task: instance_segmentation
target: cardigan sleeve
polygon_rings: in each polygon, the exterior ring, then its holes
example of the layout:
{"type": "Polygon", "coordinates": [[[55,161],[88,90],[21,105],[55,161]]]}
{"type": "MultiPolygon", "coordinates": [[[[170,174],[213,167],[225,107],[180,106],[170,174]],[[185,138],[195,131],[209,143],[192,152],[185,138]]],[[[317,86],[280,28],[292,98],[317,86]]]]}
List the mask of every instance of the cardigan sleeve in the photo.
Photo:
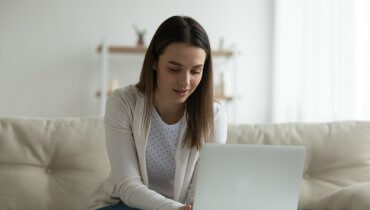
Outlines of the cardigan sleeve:
{"type": "Polygon", "coordinates": [[[116,91],[108,98],[107,103],[105,116],[104,120],[105,124],[106,140],[108,154],[111,165],[111,170],[110,175],[104,183],[104,190],[109,196],[121,199],[127,206],[145,210],[175,210],[184,205],[183,204],[167,198],[152,190],[143,184],[139,169],[138,160],[132,129],[133,116],[132,112],[135,102],[128,97],[125,97],[125,93],[122,89],[116,91]]]}
{"type": "MultiPolygon", "coordinates": [[[[227,119],[226,114],[221,105],[215,102],[214,107],[214,138],[213,143],[220,144],[224,144],[226,143],[227,135],[227,119]]],[[[195,190],[196,186],[196,182],[198,170],[198,166],[199,156],[194,170],[187,194],[186,201],[186,203],[191,203],[191,205],[194,201],[195,190]]]]}

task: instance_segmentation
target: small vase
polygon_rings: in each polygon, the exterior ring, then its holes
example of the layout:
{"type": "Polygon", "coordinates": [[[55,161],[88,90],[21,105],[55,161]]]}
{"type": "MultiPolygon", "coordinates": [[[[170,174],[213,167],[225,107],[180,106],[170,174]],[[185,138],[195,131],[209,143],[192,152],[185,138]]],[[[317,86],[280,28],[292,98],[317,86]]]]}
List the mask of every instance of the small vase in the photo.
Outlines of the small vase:
{"type": "Polygon", "coordinates": [[[144,35],[142,34],[138,34],[137,46],[142,47],[144,46],[144,35]]]}

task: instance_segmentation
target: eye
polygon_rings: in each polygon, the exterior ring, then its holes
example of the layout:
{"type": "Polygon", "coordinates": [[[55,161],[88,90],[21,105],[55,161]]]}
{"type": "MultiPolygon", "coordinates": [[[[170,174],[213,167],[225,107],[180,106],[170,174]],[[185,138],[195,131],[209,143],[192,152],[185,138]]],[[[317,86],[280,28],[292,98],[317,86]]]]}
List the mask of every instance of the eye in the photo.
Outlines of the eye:
{"type": "Polygon", "coordinates": [[[201,74],[202,71],[199,69],[195,69],[190,72],[193,74],[201,74]]]}
{"type": "Polygon", "coordinates": [[[168,69],[171,71],[176,72],[180,70],[181,69],[169,67],[168,69]]]}

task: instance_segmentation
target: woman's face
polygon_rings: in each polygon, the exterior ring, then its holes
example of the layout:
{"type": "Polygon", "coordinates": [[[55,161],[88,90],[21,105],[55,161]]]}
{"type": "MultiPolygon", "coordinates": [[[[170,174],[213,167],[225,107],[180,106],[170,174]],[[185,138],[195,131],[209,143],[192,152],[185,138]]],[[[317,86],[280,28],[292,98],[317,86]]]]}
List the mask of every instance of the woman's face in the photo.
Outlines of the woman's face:
{"type": "Polygon", "coordinates": [[[206,52],[201,48],[182,43],[170,43],[159,57],[156,67],[157,75],[157,88],[155,91],[155,96],[160,102],[167,103],[184,103],[188,97],[192,94],[199,84],[203,74],[203,69],[206,57],[206,52]]]}

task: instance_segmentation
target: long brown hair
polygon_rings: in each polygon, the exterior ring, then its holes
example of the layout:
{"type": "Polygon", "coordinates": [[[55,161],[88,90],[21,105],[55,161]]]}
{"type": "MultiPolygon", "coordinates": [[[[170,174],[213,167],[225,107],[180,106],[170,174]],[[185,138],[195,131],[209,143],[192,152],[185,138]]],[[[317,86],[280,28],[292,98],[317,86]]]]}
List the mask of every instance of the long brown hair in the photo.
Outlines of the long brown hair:
{"type": "Polygon", "coordinates": [[[195,20],[186,16],[172,16],[163,22],[156,31],[152,39],[146,52],[140,76],[140,80],[135,86],[146,96],[143,126],[148,129],[150,120],[154,98],[154,91],[157,86],[157,75],[153,68],[158,61],[160,56],[168,45],[175,42],[179,42],[189,44],[193,46],[202,48],[206,53],[206,57],[201,80],[197,88],[189,97],[186,101],[186,108],[187,129],[185,132],[185,140],[183,146],[187,145],[191,148],[196,147],[200,149],[202,143],[210,142],[213,138],[214,129],[213,102],[213,78],[212,61],[210,43],[206,32],[202,26],[195,20]]]}

